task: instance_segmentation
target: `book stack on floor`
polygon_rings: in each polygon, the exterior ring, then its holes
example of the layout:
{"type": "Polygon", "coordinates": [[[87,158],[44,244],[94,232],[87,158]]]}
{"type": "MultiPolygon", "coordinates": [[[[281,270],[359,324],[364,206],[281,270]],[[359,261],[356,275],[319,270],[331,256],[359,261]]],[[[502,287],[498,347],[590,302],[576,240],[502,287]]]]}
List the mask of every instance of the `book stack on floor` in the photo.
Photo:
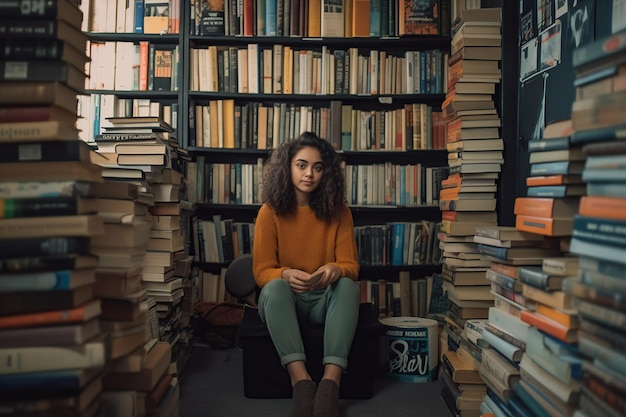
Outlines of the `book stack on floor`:
{"type": "Polygon", "coordinates": [[[69,415],[96,416],[99,410],[103,368],[107,365],[106,344],[99,326],[100,302],[94,295],[96,258],[89,250],[91,238],[103,232],[103,221],[97,214],[97,204],[91,193],[91,185],[102,181],[102,169],[90,162],[90,147],[78,138],[76,107],[76,97],[83,91],[86,76],[84,72],[86,37],[80,30],[82,15],[73,2],[60,0],[42,5],[34,11],[20,3],[3,3],[0,7],[0,38],[3,42],[0,81],[0,245],[0,395],[0,408],[4,413],[14,415],[69,415]]]}
{"type": "Polygon", "coordinates": [[[477,417],[481,415],[480,406],[482,400],[486,394],[486,386],[479,374],[480,363],[467,351],[463,347],[459,347],[456,351],[450,350],[443,352],[441,360],[441,364],[439,375],[443,385],[441,393],[443,401],[454,416],[477,417]]]}
{"type": "MultiPolygon", "coordinates": [[[[115,358],[115,365],[105,377],[105,395],[103,401],[123,414],[131,411],[122,407],[140,407],[146,415],[153,415],[178,403],[178,390],[177,379],[169,366],[172,356],[172,349],[159,319],[159,302],[146,284],[146,278],[154,275],[163,280],[166,268],[162,267],[151,270],[147,263],[155,248],[167,249],[181,246],[184,237],[168,234],[153,236],[155,219],[162,216],[149,212],[156,206],[156,200],[163,200],[164,188],[175,188],[171,183],[180,182],[181,176],[172,167],[171,127],[158,117],[138,118],[110,118],[111,127],[95,138],[99,154],[107,160],[101,163],[106,181],[103,188],[133,190],[123,195],[107,195],[103,202],[125,208],[125,212],[115,211],[109,227],[111,233],[97,245],[104,273],[126,277],[126,283],[132,282],[121,293],[103,298],[103,306],[110,307],[108,317],[111,334],[118,334],[129,343],[120,346],[119,356],[115,358]],[[166,357],[168,362],[165,370],[154,371],[166,357]]],[[[170,250],[166,250],[169,270],[173,270],[173,262],[170,250]]],[[[179,210],[175,207],[160,208],[162,214],[163,210],[179,210]]],[[[172,223],[176,224],[177,214],[172,223]]]]}
{"type": "MultiPolygon", "coordinates": [[[[463,212],[491,212],[495,210],[495,201],[496,184],[503,161],[503,141],[500,136],[501,120],[495,109],[494,95],[501,76],[499,65],[501,54],[501,8],[496,8],[462,11],[453,24],[452,54],[450,58],[447,95],[442,107],[447,123],[447,141],[449,173],[448,179],[443,181],[440,196],[440,206],[444,211],[463,212]],[[481,52],[476,55],[469,51],[489,51],[485,56],[481,52]]],[[[463,220],[452,216],[449,220],[453,222],[466,222],[487,223],[495,220],[467,214],[463,220]]]]}
{"type": "MultiPolygon", "coordinates": [[[[542,238],[543,245],[551,248],[552,253],[535,254],[534,262],[518,262],[517,275],[517,288],[521,288],[521,295],[515,295],[520,301],[515,311],[517,321],[524,323],[527,329],[524,349],[519,364],[521,378],[513,388],[508,402],[500,405],[502,409],[530,411],[538,415],[571,415],[577,406],[581,388],[580,371],[581,356],[577,348],[577,314],[572,305],[570,296],[562,290],[562,284],[574,274],[578,259],[568,252],[569,240],[572,230],[572,219],[578,204],[579,192],[566,192],[568,185],[580,180],[579,161],[565,159],[570,157],[578,159],[576,147],[568,147],[561,159],[542,159],[544,153],[551,153],[549,148],[551,141],[569,143],[572,130],[572,124],[570,119],[553,122],[546,127],[543,138],[530,142],[530,175],[527,179],[528,195],[515,200],[516,228],[518,232],[542,238]],[[559,192],[537,192],[545,188],[540,184],[548,184],[559,192]]],[[[538,244],[528,250],[538,250],[538,244]]]]}
{"type": "Polygon", "coordinates": [[[582,177],[586,185],[587,196],[581,197],[578,212],[574,216],[570,250],[579,257],[576,277],[563,282],[563,289],[571,298],[571,302],[579,316],[578,348],[585,357],[582,366],[582,383],[578,416],[620,416],[626,414],[626,371],[624,350],[626,346],[626,304],[624,300],[626,293],[626,262],[624,258],[626,217],[626,148],[621,140],[625,127],[623,112],[626,101],[626,78],[623,73],[626,62],[626,30],[614,35],[595,41],[575,50],[572,60],[575,70],[576,98],[572,107],[573,132],[571,142],[582,145],[586,157],[582,177]]]}
{"type": "MultiPolygon", "coordinates": [[[[462,10],[453,22],[451,54],[449,62],[448,87],[446,98],[442,106],[447,124],[447,142],[449,174],[442,182],[439,201],[442,212],[441,232],[438,236],[443,254],[442,276],[445,280],[444,285],[451,303],[451,310],[446,316],[445,330],[448,335],[448,345],[452,349],[461,343],[469,343],[463,336],[465,320],[486,319],[488,308],[493,305],[493,296],[490,292],[489,282],[484,278],[490,262],[473,241],[475,225],[497,225],[496,198],[497,182],[503,161],[503,141],[500,136],[501,121],[494,104],[494,96],[501,77],[500,65],[501,53],[501,8],[489,8],[477,10],[462,10]]],[[[470,344],[475,360],[480,357],[480,352],[470,344]]]]}
{"type": "Polygon", "coordinates": [[[517,364],[525,342],[524,325],[517,316],[521,307],[519,294],[521,290],[516,274],[516,257],[520,248],[525,249],[542,244],[531,235],[527,236],[516,231],[514,227],[484,225],[475,227],[474,241],[478,246],[478,251],[487,257],[490,264],[485,274],[486,280],[489,284],[489,290],[494,298],[494,304],[488,310],[487,316],[480,334],[482,345],[479,374],[487,386],[486,394],[480,406],[483,412],[497,413],[510,399],[513,386],[520,379],[517,364]]]}
{"type": "Polygon", "coordinates": [[[453,35],[449,70],[447,95],[442,107],[447,123],[447,141],[449,176],[443,180],[440,195],[443,223],[442,231],[472,237],[474,224],[495,224],[497,220],[495,215],[497,182],[503,161],[503,141],[500,135],[501,120],[495,108],[494,96],[501,77],[499,65],[501,56],[501,8],[496,8],[463,10],[453,23],[453,35]]]}
{"type": "Polygon", "coordinates": [[[581,147],[574,144],[570,145],[570,139],[572,132],[572,119],[566,119],[549,123],[545,128],[540,139],[529,141],[528,147],[529,151],[530,172],[526,179],[527,189],[526,196],[516,198],[514,212],[516,216],[516,227],[521,230],[546,236],[558,236],[563,237],[563,243],[566,248],[572,230],[573,216],[576,212],[580,197],[584,192],[581,176],[584,155],[581,147]]]}

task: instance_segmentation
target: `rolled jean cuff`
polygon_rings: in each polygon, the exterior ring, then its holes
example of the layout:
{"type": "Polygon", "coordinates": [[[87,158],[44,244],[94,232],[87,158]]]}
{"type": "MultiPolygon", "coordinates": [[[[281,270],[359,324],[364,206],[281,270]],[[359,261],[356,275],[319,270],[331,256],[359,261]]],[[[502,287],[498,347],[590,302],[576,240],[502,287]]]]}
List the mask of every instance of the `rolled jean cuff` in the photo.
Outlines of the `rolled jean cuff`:
{"type": "Polygon", "coordinates": [[[323,365],[332,364],[338,366],[343,369],[345,370],[347,368],[348,362],[347,360],[339,357],[333,356],[325,356],[323,359],[323,365]]]}
{"type": "Polygon", "coordinates": [[[301,353],[293,353],[285,355],[281,359],[281,363],[283,367],[286,367],[289,363],[297,361],[306,361],[306,355],[301,353]]]}

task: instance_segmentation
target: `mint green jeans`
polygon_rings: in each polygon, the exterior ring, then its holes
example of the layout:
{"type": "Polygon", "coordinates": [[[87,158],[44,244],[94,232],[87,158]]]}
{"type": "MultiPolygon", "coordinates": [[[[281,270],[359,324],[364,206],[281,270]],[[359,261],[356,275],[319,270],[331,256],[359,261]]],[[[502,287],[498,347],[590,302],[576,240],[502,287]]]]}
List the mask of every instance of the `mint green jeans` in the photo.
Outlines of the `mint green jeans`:
{"type": "Polygon", "coordinates": [[[299,320],[307,320],[312,323],[320,324],[324,323],[324,345],[323,364],[334,364],[344,369],[348,368],[347,360],[357,325],[360,301],[360,294],[359,287],[351,278],[342,277],[327,288],[299,294],[294,293],[287,281],[280,279],[272,280],[263,287],[260,293],[258,305],[260,318],[266,325],[283,366],[298,360],[307,361],[299,325],[299,320]]]}

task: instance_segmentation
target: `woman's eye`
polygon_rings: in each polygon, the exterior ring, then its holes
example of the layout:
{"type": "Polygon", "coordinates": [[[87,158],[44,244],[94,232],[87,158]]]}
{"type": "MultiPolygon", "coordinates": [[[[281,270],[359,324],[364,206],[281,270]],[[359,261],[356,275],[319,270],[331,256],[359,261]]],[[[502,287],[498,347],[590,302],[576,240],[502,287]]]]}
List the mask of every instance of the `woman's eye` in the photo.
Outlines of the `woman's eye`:
{"type": "Polygon", "coordinates": [[[323,170],[323,166],[319,165],[318,165],[314,167],[315,171],[320,172],[324,171],[323,170]]]}

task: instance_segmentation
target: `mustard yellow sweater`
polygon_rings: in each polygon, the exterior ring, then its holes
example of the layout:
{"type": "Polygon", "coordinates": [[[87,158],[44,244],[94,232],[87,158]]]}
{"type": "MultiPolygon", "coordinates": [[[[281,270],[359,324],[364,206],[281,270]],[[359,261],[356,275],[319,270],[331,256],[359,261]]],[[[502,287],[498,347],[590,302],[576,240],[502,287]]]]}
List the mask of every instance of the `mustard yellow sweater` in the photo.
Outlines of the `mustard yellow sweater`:
{"type": "Polygon", "coordinates": [[[279,217],[268,205],[263,205],[260,209],[254,226],[253,263],[253,271],[256,283],[259,287],[263,287],[266,283],[274,279],[280,279],[283,269],[293,268],[312,273],[317,270],[320,266],[331,263],[340,268],[341,276],[350,278],[354,280],[358,278],[359,268],[353,221],[350,209],[346,206],[341,212],[338,218],[329,223],[317,219],[311,207],[298,207],[296,215],[287,217],[279,217]]]}

